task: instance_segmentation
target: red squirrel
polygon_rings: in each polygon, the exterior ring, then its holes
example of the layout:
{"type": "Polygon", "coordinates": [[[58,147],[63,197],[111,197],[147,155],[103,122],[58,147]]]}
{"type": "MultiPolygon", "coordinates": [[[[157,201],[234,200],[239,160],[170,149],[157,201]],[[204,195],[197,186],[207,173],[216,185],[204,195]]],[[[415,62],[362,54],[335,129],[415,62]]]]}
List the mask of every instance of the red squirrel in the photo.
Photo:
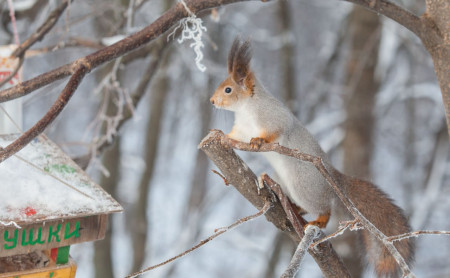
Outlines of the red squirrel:
{"type": "MultiPolygon", "coordinates": [[[[316,140],[296,117],[292,114],[288,108],[266,91],[249,67],[252,55],[249,41],[242,41],[237,37],[232,45],[228,58],[228,77],[219,85],[210,101],[217,108],[233,111],[235,116],[234,126],[228,136],[239,141],[250,142],[251,146],[257,150],[262,143],[278,143],[283,146],[311,155],[321,157],[325,163],[330,164],[329,159],[316,140]]],[[[273,152],[265,152],[264,155],[277,173],[282,190],[300,211],[318,215],[317,219],[308,223],[324,228],[336,207],[343,207],[342,203],[324,178],[312,164],[273,152]]],[[[395,205],[389,197],[372,183],[345,175],[333,169],[331,173],[343,190],[362,214],[387,236],[397,235],[410,232],[410,227],[402,209],[395,205]]],[[[400,270],[395,260],[381,243],[367,231],[361,230],[361,241],[365,247],[368,260],[375,266],[378,277],[396,277],[400,274],[400,270]]],[[[394,244],[407,263],[411,263],[414,256],[414,245],[412,239],[405,239],[394,244]]]]}

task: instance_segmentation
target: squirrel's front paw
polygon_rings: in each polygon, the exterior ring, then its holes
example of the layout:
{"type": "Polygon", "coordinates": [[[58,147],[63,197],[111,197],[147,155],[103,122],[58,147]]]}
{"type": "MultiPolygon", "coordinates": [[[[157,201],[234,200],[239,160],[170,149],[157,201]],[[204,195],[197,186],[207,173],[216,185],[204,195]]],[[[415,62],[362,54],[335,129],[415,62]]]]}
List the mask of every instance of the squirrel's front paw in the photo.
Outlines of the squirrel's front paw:
{"type": "Polygon", "coordinates": [[[252,149],[253,150],[258,151],[261,147],[264,142],[265,144],[265,140],[264,139],[259,137],[255,137],[250,140],[250,145],[252,149]]]}

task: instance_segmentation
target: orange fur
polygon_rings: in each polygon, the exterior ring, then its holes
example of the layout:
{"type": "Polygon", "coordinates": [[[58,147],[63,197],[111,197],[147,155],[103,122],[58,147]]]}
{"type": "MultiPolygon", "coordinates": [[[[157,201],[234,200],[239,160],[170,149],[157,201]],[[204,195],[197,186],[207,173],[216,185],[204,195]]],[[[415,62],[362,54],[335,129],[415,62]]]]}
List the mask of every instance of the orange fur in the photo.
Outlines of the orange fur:
{"type": "Polygon", "coordinates": [[[308,225],[314,225],[319,227],[320,228],[325,228],[330,218],[331,214],[331,212],[327,212],[326,214],[322,214],[320,215],[313,221],[308,222],[307,226],[308,225]]]}
{"type": "MultiPolygon", "coordinates": [[[[215,106],[223,108],[229,107],[245,98],[253,96],[253,91],[248,88],[239,86],[231,77],[226,78],[218,87],[213,95],[210,100],[215,106]],[[227,94],[224,90],[228,87],[232,88],[232,93],[227,94]]],[[[248,79],[247,84],[253,84],[253,80],[248,79]]],[[[253,76],[252,74],[248,77],[250,78],[253,76]]]]}
{"type": "Polygon", "coordinates": [[[269,132],[268,130],[264,129],[263,129],[259,137],[263,139],[267,143],[271,143],[275,141],[275,140],[279,138],[280,134],[279,132],[269,132]]]}

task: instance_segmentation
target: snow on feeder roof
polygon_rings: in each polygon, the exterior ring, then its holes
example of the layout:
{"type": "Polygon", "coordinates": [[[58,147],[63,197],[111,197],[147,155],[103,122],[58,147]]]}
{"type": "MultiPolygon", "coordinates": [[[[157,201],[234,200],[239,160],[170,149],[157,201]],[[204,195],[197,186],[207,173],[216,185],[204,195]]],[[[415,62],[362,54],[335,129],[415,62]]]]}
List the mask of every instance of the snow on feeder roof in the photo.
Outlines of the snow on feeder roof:
{"type": "MultiPolygon", "coordinates": [[[[0,199],[0,257],[21,254],[36,250],[42,250],[82,242],[95,240],[103,238],[106,228],[107,214],[122,211],[122,207],[107,193],[89,178],[86,173],[61,150],[45,136],[40,136],[20,151],[0,164],[0,192],[2,192],[0,199]]],[[[5,147],[15,139],[17,135],[0,135],[0,146],[5,147]]]]}

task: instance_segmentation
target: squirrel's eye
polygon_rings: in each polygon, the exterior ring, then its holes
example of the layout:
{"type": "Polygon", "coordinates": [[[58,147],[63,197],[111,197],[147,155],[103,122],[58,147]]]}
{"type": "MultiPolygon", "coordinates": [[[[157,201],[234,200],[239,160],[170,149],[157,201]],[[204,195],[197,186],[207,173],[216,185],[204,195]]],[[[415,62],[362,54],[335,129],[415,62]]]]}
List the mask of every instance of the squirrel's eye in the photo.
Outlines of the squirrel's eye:
{"type": "Polygon", "coordinates": [[[226,87],[225,89],[225,93],[229,94],[230,92],[231,94],[232,90],[230,87],[226,87]]]}

